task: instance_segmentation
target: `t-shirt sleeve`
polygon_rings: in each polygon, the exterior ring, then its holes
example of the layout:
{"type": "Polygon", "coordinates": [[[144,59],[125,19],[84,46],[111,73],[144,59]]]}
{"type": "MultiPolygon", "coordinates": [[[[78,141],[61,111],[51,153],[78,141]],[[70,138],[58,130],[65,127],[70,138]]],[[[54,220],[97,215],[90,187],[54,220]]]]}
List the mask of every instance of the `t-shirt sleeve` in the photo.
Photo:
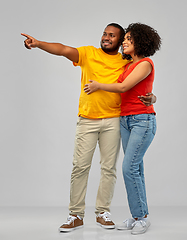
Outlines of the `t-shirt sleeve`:
{"type": "Polygon", "coordinates": [[[83,66],[86,58],[86,47],[78,47],[77,49],[79,53],[79,59],[78,63],[73,62],[73,65],[76,66],[83,66]]]}

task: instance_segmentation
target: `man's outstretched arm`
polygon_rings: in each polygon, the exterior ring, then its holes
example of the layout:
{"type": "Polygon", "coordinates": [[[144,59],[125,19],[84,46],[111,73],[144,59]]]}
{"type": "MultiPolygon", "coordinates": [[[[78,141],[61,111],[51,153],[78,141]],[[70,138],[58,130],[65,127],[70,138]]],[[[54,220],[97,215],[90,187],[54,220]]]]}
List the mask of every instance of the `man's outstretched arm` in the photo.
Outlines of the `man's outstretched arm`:
{"type": "Polygon", "coordinates": [[[67,46],[60,43],[51,43],[40,41],[26,34],[22,33],[21,35],[27,38],[24,42],[27,49],[38,48],[52,54],[56,55],[63,56],[72,61],[78,63],[79,59],[79,53],[77,49],[72,47],[67,46]]]}

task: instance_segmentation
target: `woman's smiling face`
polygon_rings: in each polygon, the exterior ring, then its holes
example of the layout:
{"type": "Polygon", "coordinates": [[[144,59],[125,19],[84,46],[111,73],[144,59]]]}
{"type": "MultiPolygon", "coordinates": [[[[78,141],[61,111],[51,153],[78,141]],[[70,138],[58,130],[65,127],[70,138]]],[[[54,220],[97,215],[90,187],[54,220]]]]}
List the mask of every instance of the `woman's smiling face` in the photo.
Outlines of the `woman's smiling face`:
{"type": "Polygon", "coordinates": [[[130,54],[130,55],[134,53],[134,45],[130,32],[127,32],[125,35],[124,40],[122,44],[123,48],[123,53],[126,54],[130,54]]]}

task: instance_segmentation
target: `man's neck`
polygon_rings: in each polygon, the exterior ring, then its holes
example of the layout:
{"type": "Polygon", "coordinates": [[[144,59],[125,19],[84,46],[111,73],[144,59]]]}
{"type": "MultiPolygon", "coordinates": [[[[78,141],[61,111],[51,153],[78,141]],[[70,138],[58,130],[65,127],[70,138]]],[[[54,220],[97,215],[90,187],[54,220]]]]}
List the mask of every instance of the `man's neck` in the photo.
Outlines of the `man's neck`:
{"type": "Polygon", "coordinates": [[[101,48],[103,52],[104,52],[109,55],[117,55],[118,54],[118,50],[114,51],[110,52],[112,51],[108,51],[101,48]]]}

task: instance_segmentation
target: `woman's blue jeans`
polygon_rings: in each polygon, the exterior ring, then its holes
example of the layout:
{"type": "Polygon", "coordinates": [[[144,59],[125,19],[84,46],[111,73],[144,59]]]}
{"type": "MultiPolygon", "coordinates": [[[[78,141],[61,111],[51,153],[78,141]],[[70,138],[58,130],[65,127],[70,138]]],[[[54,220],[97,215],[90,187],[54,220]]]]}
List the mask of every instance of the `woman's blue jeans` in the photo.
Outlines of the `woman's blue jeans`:
{"type": "Polygon", "coordinates": [[[133,218],[141,218],[148,214],[148,210],[145,185],[144,170],[143,158],[145,153],[152,141],[155,135],[156,131],[156,119],[154,114],[138,114],[140,115],[121,116],[120,120],[120,124],[122,143],[123,148],[124,152],[124,158],[122,166],[123,175],[126,188],[127,192],[128,201],[130,210],[133,218]]]}

